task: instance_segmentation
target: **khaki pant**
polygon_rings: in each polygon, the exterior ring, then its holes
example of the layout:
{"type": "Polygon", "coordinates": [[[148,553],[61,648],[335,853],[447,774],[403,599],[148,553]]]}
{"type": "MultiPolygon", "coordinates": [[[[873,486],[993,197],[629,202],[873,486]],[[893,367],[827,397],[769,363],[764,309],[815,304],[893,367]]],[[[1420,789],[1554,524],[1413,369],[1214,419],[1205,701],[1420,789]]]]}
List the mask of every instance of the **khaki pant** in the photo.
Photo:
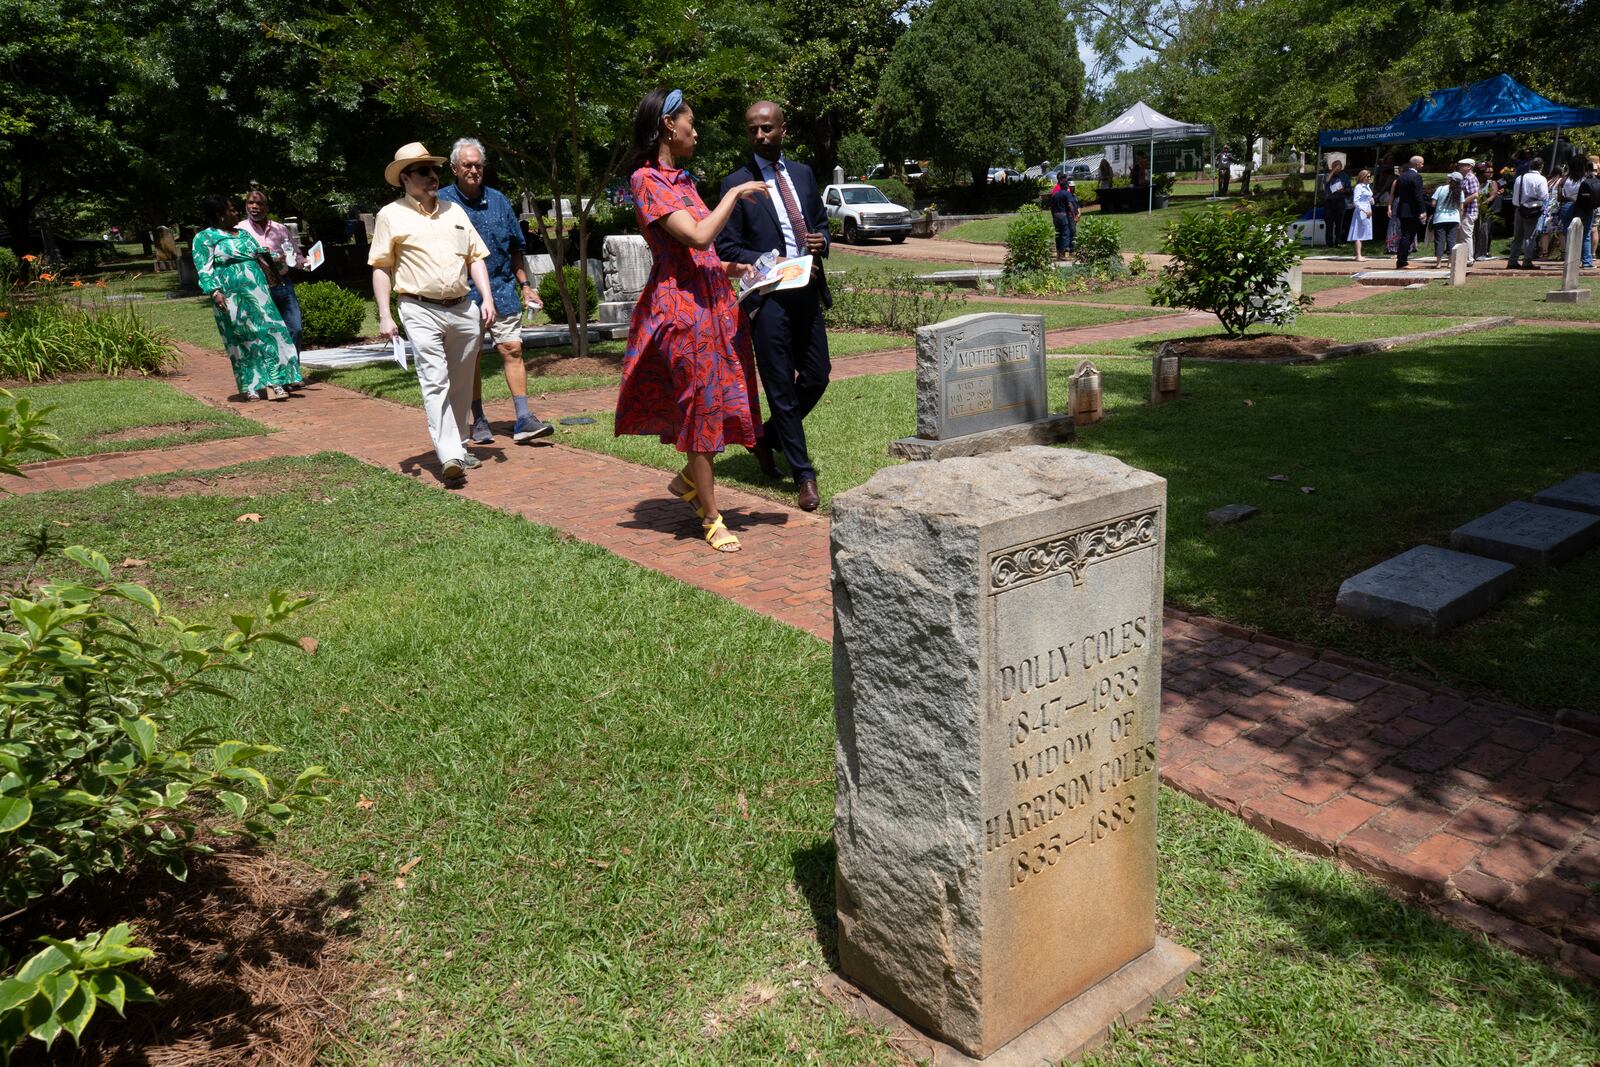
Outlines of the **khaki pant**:
{"type": "Polygon", "coordinates": [[[466,455],[462,442],[467,438],[474,379],[474,369],[482,335],[481,318],[475,305],[466,297],[447,307],[403,296],[398,301],[399,316],[411,344],[429,432],[437,456],[441,464],[466,455]]]}

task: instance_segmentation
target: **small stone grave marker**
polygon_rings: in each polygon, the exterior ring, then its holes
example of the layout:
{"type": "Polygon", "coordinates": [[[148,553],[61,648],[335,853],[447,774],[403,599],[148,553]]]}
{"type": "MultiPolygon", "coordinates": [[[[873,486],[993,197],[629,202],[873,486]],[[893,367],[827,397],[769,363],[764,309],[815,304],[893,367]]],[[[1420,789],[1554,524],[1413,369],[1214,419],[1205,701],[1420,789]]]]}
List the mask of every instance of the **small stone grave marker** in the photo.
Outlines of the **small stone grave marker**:
{"type": "Polygon", "coordinates": [[[1103,419],[1103,398],[1102,375],[1090,360],[1082,360],[1069,378],[1069,399],[1068,410],[1077,426],[1094,424],[1103,419]]]}
{"type": "Polygon", "coordinates": [[[1542,504],[1600,515],[1600,473],[1583,472],[1535,494],[1533,500],[1542,504]]]}
{"type": "Polygon", "coordinates": [[[1206,514],[1207,523],[1213,525],[1223,525],[1239,523],[1254,517],[1259,514],[1259,508],[1243,504],[1231,504],[1214,509],[1206,514]]]}
{"type": "Polygon", "coordinates": [[[1591,290],[1579,288],[1579,274],[1581,259],[1581,245],[1583,238],[1583,220],[1574,218],[1568,227],[1566,237],[1562,289],[1547,292],[1545,302],[1578,303],[1588,301],[1591,290]]]}
{"type": "Polygon", "coordinates": [[[1516,581],[1514,565],[1433,546],[1418,546],[1345,580],[1337,593],[1336,610],[1342,614],[1380,621],[1394,629],[1411,630],[1436,635],[1482,613],[1500,599],[1516,581]]]}
{"type": "MultiPolygon", "coordinates": [[[[1000,454],[886,468],[832,501],[836,747],[836,891],[841,969],[850,980],[938,1039],[990,1063],[1035,1065],[1077,1055],[1112,1023],[1138,1017],[1154,997],[1179,985],[1197,957],[1155,934],[1155,882],[1165,481],[1110,457],[1069,450],[1027,447],[1000,454]]],[[[948,1048],[931,1059],[959,1062],[948,1048]]]]}
{"type": "Polygon", "coordinates": [[[1577,555],[1600,539],[1600,516],[1526,501],[1513,501],[1452,531],[1451,544],[1464,551],[1512,563],[1533,566],[1555,566],[1577,555]]]}
{"type": "Polygon", "coordinates": [[[1043,315],[972,314],[917,329],[917,435],[890,443],[889,454],[905,459],[934,459],[975,455],[1030,444],[1049,444],[1072,437],[1071,417],[1048,414],[1043,315]]]}
{"type": "Polygon", "coordinates": [[[1467,281],[1471,260],[1472,245],[1469,240],[1457,243],[1451,251],[1450,262],[1450,286],[1455,287],[1464,286],[1467,281]]]}
{"type": "Polygon", "coordinates": [[[1152,357],[1152,378],[1150,404],[1157,405],[1169,402],[1178,398],[1180,394],[1181,360],[1178,346],[1163,342],[1152,357]]]}

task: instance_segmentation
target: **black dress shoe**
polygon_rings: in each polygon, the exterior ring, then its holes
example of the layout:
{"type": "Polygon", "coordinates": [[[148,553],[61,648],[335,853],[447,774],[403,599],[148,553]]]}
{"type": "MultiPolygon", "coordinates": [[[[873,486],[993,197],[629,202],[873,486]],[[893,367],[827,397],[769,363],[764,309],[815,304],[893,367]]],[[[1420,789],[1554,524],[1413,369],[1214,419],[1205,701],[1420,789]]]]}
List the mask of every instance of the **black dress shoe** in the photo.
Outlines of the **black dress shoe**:
{"type": "Polygon", "coordinates": [[[801,510],[809,512],[815,511],[820,503],[820,496],[815,478],[803,478],[797,484],[798,494],[797,505],[801,510]]]}
{"type": "Polygon", "coordinates": [[[758,442],[751,449],[761,471],[767,478],[779,478],[779,473],[771,448],[758,442]]]}

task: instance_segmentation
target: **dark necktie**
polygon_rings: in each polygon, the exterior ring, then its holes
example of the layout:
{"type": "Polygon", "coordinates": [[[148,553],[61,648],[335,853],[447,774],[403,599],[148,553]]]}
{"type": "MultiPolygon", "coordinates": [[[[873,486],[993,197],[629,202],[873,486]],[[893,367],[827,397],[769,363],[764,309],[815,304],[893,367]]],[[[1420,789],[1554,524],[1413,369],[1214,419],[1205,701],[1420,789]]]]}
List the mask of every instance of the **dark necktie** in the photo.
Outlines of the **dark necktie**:
{"type": "Polygon", "coordinates": [[[792,188],[782,167],[774,164],[773,169],[777,186],[793,231],[797,253],[803,256],[806,252],[806,241],[807,229],[792,188]]]}

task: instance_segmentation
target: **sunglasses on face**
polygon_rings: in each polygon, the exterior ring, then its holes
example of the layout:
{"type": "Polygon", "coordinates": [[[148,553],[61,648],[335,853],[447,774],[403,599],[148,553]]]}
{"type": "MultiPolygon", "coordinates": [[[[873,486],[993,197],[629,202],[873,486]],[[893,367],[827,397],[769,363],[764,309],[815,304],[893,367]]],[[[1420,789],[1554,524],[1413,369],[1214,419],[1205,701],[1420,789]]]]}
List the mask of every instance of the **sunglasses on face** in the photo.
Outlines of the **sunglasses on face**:
{"type": "Polygon", "coordinates": [[[435,168],[428,166],[421,166],[404,169],[401,173],[403,177],[421,178],[427,176],[438,176],[435,168]]]}

